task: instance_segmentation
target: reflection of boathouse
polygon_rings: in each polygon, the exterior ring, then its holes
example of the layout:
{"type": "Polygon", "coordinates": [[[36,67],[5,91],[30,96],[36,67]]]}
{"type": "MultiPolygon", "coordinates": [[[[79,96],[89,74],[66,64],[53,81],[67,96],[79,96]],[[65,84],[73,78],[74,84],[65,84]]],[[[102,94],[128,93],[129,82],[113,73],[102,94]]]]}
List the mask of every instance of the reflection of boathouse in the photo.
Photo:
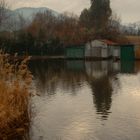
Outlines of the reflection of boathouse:
{"type": "Polygon", "coordinates": [[[68,60],[67,59],[66,64],[68,70],[79,71],[85,71],[85,61],[83,60],[68,60]]]}
{"type": "Polygon", "coordinates": [[[109,111],[111,107],[112,99],[111,100],[112,96],[112,90],[113,92],[112,86],[110,80],[108,76],[102,76],[102,77],[98,79],[94,79],[90,81],[91,88],[93,93],[93,99],[97,112],[97,113],[101,115],[102,119],[107,119],[108,115],[109,115],[110,111],[109,111]]]}
{"type": "Polygon", "coordinates": [[[99,78],[105,75],[108,75],[109,73],[120,72],[120,62],[106,61],[88,61],[85,63],[86,71],[87,75],[91,77],[98,78],[99,78]]]}

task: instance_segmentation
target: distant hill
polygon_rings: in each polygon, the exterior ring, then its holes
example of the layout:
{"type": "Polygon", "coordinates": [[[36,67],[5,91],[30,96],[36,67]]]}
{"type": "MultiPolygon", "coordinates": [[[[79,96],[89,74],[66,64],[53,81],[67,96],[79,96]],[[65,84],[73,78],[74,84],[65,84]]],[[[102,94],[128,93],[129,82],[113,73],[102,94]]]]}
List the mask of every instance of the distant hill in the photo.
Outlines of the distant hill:
{"type": "Polygon", "coordinates": [[[20,8],[13,10],[14,15],[15,14],[19,14],[24,15],[22,16],[26,19],[27,17],[28,19],[32,18],[32,16],[39,12],[43,12],[48,11],[52,12],[52,14],[57,15],[55,16],[59,15],[59,13],[53,10],[46,7],[40,7],[36,8],[30,7],[22,7],[24,8],[20,8]]]}
{"type": "Polygon", "coordinates": [[[36,8],[30,7],[21,7],[23,8],[14,9],[16,10],[11,10],[7,9],[7,17],[8,17],[4,22],[3,20],[3,24],[0,28],[0,31],[8,31],[12,30],[11,31],[20,29],[21,27],[21,22],[19,20],[19,15],[22,15],[26,22],[25,26],[30,24],[33,18],[33,16],[39,12],[44,13],[42,12],[49,11],[53,13],[51,14],[55,14],[53,15],[58,16],[59,14],[59,13],[53,10],[46,7],[40,7],[36,8]]]}

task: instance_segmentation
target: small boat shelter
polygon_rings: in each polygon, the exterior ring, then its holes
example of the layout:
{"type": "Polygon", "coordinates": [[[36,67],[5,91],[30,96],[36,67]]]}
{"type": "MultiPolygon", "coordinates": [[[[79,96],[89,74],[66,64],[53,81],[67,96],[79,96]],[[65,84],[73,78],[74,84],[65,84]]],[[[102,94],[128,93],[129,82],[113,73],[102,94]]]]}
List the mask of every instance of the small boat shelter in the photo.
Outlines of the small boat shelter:
{"type": "Polygon", "coordinates": [[[67,46],[65,49],[65,56],[66,58],[75,59],[84,59],[85,57],[85,46],[83,45],[75,46],[77,45],[73,46],[67,46]]]}
{"type": "Polygon", "coordinates": [[[121,52],[121,58],[120,56],[121,61],[131,61],[135,60],[135,45],[131,44],[127,44],[129,45],[121,45],[121,50],[120,48],[121,52]]]}
{"type": "Polygon", "coordinates": [[[114,55],[118,55],[121,53],[119,52],[120,48],[118,46],[117,48],[117,43],[114,42],[109,40],[102,39],[102,40],[100,39],[98,40],[94,40],[90,42],[89,42],[86,44],[85,55],[86,58],[100,58],[104,59],[109,58],[113,56],[114,53],[114,55]],[[115,48],[115,52],[113,52],[114,50],[114,46],[115,48]]]}

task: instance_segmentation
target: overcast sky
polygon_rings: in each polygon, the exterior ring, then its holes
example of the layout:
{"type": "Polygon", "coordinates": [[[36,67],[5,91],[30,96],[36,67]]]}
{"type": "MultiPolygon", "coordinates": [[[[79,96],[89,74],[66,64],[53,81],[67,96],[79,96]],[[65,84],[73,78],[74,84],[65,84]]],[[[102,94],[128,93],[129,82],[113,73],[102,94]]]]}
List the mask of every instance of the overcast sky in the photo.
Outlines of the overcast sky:
{"type": "MultiPolygon", "coordinates": [[[[90,0],[7,0],[11,8],[13,9],[21,7],[47,7],[51,9],[55,10],[59,12],[63,12],[66,11],[70,12],[74,12],[74,13],[79,15],[82,10],[82,9],[87,8],[90,6],[90,0]]],[[[111,0],[111,6],[113,10],[114,11],[121,17],[122,23],[127,23],[131,22],[132,23],[138,21],[140,21],[140,0],[111,0]]]]}

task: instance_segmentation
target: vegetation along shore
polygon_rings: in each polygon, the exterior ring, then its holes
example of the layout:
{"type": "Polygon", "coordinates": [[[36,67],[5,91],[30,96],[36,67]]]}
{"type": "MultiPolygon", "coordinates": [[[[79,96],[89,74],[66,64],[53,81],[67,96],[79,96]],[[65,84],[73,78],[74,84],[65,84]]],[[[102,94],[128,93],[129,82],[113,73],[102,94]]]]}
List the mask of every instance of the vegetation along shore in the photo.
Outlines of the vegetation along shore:
{"type": "Polygon", "coordinates": [[[9,55],[5,54],[1,51],[0,52],[0,101],[0,139],[3,140],[21,139],[26,136],[26,131],[28,130],[30,121],[30,116],[29,111],[30,107],[29,103],[30,99],[30,88],[32,80],[32,76],[30,72],[27,67],[27,63],[29,58],[26,58],[20,62],[16,60],[12,61],[9,59],[9,55]]]}

